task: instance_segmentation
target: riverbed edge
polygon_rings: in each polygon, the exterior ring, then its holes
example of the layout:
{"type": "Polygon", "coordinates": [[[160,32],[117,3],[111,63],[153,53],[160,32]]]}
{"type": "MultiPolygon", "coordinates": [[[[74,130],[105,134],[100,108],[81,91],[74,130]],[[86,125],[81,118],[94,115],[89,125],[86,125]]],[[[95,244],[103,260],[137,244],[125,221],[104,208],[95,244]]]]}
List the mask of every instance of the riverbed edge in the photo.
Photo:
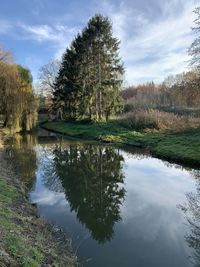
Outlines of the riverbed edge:
{"type": "Polygon", "coordinates": [[[135,131],[131,131],[123,128],[118,129],[111,124],[102,126],[103,124],[100,125],[101,130],[99,130],[98,124],[84,124],[75,122],[51,121],[40,123],[40,127],[46,130],[63,135],[67,137],[75,138],[79,139],[92,140],[104,143],[108,143],[116,145],[125,145],[142,148],[146,148],[152,156],[174,163],[179,164],[190,167],[199,168],[200,166],[200,142],[199,138],[200,134],[200,128],[195,129],[191,129],[187,131],[179,133],[166,133],[146,131],[146,132],[135,131]]]}
{"type": "Polygon", "coordinates": [[[59,229],[52,226],[46,221],[44,219],[40,218],[37,212],[37,207],[29,202],[26,188],[24,184],[18,180],[11,167],[7,163],[5,158],[4,158],[6,146],[4,144],[2,134],[0,134],[0,160],[1,164],[0,173],[0,233],[1,237],[0,246],[0,266],[4,267],[8,266],[13,267],[17,266],[28,267],[48,266],[55,267],[65,267],[67,266],[72,267],[77,266],[77,261],[76,257],[73,253],[71,246],[71,241],[65,237],[62,236],[62,242],[61,237],[62,234],[59,229]]]}

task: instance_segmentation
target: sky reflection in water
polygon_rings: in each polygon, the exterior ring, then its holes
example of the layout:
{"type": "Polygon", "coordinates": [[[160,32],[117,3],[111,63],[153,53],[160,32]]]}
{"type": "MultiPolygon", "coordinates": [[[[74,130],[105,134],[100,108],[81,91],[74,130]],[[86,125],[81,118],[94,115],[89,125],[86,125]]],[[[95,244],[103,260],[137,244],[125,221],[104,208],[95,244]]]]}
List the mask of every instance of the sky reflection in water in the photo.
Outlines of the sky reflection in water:
{"type": "Polygon", "coordinates": [[[173,267],[196,266],[195,262],[200,263],[198,251],[199,244],[198,233],[192,241],[193,245],[191,245],[190,233],[191,229],[186,216],[200,225],[200,218],[193,219],[191,205],[196,205],[198,194],[198,182],[195,178],[192,170],[179,168],[157,159],[137,154],[131,153],[108,146],[101,146],[93,144],[85,144],[67,141],[60,145],[53,144],[43,145],[37,145],[35,149],[38,163],[35,186],[31,193],[31,198],[33,202],[37,203],[40,214],[49,221],[64,229],[73,242],[73,247],[79,257],[81,263],[85,266],[110,267],[114,266],[167,267],[173,267]],[[193,192],[193,204],[189,203],[187,194],[193,192]],[[194,245],[198,256],[194,258],[194,245]]]}

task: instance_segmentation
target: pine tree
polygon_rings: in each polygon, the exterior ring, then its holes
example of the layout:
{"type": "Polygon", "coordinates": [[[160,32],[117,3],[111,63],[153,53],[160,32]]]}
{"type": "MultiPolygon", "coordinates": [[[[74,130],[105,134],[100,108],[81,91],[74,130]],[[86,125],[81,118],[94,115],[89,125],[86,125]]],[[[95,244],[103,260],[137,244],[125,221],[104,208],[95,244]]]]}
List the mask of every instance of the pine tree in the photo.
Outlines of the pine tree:
{"type": "Polygon", "coordinates": [[[101,120],[103,114],[108,118],[113,112],[118,111],[119,105],[119,93],[120,87],[122,83],[122,76],[124,71],[118,55],[119,47],[119,41],[115,38],[112,37],[112,27],[110,22],[108,18],[100,15],[95,15],[89,22],[86,30],[91,39],[91,48],[93,57],[94,83],[95,102],[96,114],[97,119],[101,120]]]}
{"type": "Polygon", "coordinates": [[[120,110],[121,104],[119,93],[122,82],[122,76],[124,72],[123,66],[119,57],[119,42],[117,38],[112,37],[112,25],[108,18],[100,15],[95,15],[89,22],[86,28],[83,29],[82,33],[77,35],[70,48],[64,53],[63,58],[58,76],[56,80],[54,94],[54,107],[56,110],[61,109],[65,117],[73,118],[86,117],[91,118],[95,116],[97,120],[101,120],[104,115],[107,121],[110,115],[120,110]]]}

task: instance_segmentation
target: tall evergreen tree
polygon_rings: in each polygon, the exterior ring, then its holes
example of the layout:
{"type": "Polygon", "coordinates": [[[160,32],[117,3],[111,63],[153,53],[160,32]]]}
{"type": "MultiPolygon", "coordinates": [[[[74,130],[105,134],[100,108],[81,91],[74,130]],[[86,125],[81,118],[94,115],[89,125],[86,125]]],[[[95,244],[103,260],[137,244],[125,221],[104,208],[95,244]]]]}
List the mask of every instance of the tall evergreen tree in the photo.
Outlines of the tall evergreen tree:
{"type": "Polygon", "coordinates": [[[108,119],[111,114],[120,110],[121,103],[119,93],[122,82],[122,78],[124,71],[123,66],[119,57],[119,43],[118,39],[112,36],[112,25],[108,18],[101,15],[95,15],[89,22],[86,28],[83,29],[82,33],[77,35],[71,46],[64,54],[60,70],[55,83],[54,98],[53,97],[54,107],[56,110],[61,109],[64,116],[72,118],[85,117],[91,118],[95,116],[97,120],[101,120],[104,115],[108,119]]]}

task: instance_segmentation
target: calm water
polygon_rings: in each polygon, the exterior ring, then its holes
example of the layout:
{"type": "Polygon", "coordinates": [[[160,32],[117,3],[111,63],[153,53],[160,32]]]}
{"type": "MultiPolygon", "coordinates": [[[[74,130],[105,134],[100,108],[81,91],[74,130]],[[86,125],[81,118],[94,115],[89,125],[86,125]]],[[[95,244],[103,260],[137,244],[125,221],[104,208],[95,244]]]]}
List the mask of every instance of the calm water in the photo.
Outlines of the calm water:
{"type": "Polygon", "coordinates": [[[10,147],[7,155],[14,163],[18,172],[30,189],[30,195],[31,201],[37,204],[40,215],[52,223],[63,229],[72,240],[72,246],[78,257],[81,266],[108,267],[158,267],[173,267],[200,266],[200,174],[199,170],[185,169],[180,166],[170,164],[147,155],[142,151],[130,151],[130,148],[119,149],[115,147],[84,142],[65,140],[55,136],[49,137],[40,135],[35,137],[27,136],[10,147]]]}

